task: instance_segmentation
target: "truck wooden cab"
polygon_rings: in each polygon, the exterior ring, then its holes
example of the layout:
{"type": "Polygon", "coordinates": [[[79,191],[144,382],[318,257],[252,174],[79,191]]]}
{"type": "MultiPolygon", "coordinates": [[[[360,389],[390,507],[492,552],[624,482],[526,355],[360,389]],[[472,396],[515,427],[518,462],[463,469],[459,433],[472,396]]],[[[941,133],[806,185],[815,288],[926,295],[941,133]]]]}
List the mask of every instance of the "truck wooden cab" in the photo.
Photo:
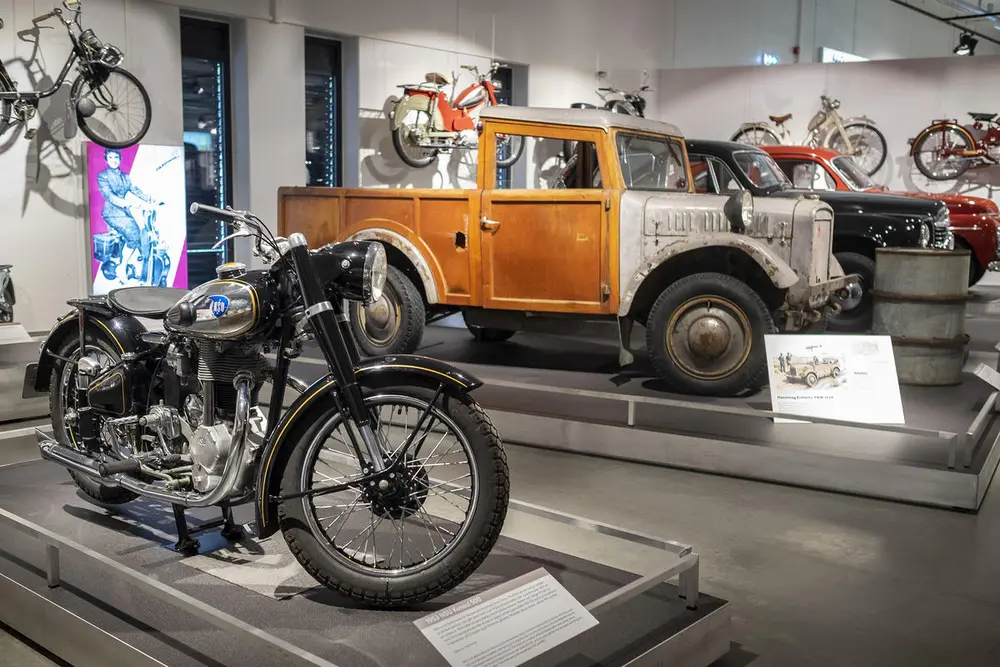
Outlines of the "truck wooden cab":
{"type": "Polygon", "coordinates": [[[282,236],[301,231],[313,247],[343,239],[378,240],[386,246],[390,267],[384,297],[374,304],[351,306],[351,325],[362,349],[369,354],[405,353],[417,348],[427,320],[461,311],[477,339],[498,341],[525,330],[566,333],[578,319],[618,321],[621,364],[632,362],[629,342],[635,321],[646,327],[646,345],[657,372],[680,392],[728,396],[760,385],[765,376],[764,335],[780,329],[796,332],[821,321],[833,295],[850,283],[831,253],[833,215],[830,207],[814,199],[756,200],[746,191],[730,197],[695,195],[683,137],[674,125],[600,110],[503,107],[482,110],[477,189],[280,188],[279,229],[282,236]],[[497,175],[497,135],[505,146],[511,135],[525,138],[526,187],[504,187],[507,174],[497,175]],[[576,148],[577,187],[566,187],[565,160],[561,153],[567,141],[576,148]]]}

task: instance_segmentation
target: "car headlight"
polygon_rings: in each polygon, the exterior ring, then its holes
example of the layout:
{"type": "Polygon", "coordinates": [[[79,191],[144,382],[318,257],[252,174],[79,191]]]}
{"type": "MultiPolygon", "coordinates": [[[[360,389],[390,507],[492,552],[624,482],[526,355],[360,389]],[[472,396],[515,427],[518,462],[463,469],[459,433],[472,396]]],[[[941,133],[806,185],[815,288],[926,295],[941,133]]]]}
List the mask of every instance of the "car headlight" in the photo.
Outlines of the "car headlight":
{"type": "Polygon", "coordinates": [[[376,302],[382,297],[387,276],[387,256],[382,243],[374,242],[369,247],[366,253],[363,272],[363,289],[367,303],[376,302]]]}
{"type": "Polygon", "coordinates": [[[734,193],[725,204],[723,210],[726,217],[730,221],[731,228],[734,233],[741,233],[752,224],[754,211],[753,198],[749,191],[744,190],[734,193]]]}
{"type": "Polygon", "coordinates": [[[930,243],[931,239],[931,229],[930,225],[926,223],[922,223],[920,227],[919,246],[922,248],[927,248],[930,243]]]}

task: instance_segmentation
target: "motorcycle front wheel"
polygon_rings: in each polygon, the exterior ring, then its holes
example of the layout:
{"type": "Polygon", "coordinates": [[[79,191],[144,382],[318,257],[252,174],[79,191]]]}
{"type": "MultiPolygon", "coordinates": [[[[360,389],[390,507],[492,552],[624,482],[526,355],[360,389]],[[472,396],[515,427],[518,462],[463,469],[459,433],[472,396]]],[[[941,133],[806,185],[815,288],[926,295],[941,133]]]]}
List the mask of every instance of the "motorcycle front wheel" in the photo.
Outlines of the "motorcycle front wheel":
{"type": "Polygon", "coordinates": [[[77,122],[82,132],[90,139],[102,147],[113,149],[123,149],[137,144],[147,133],[151,120],[151,103],[147,92],[139,79],[126,70],[118,68],[109,70],[96,65],[91,70],[86,70],[73,82],[70,99],[76,102],[77,122]]]}
{"type": "MultiPolygon", "coordinates": [[[[487,414],[470,396],[445,389],[434,401],[434,389],[412,386],[386,386],[365,390],[365,401],[383,445],[386,462],[400,458],[399,451],[430,404],[430,413],[398,467],[380,482],[354,486],[341,492],[290,499],[278,504],[280,529],[292,553],[307,572],[334,592],[378,608],[412,605],[440,596],[464,581],[487,557],[499,536],[506,514],[509,496],[508,470],[501,440],[487,414]]],[[[300,436],[281,478],[281,495],[290,495],[321,486],[343,484],[360,477],[367,465],[350,443],[361,438],[357,431],[336,409],[331,409],[300,436]]]]}
{"type": "Polygon", "coordinates": [[[851,155],[861,168],[870,176],[878,172],[886,160],[887,154],[887,145],[884,135],[873,125],[860,122],[844,124],[844,132],[835,131],[827,138],[827,147],[845,155],[851,155]],[[850,145],[854,150],[847,145],[850,138],[850,145]]]}

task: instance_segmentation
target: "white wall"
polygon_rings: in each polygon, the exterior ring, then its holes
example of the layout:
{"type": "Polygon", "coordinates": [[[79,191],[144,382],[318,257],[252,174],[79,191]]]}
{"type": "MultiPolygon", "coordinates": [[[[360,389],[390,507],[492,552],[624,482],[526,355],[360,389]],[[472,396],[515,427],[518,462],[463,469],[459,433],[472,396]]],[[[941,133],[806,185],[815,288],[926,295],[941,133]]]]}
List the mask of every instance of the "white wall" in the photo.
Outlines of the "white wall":
{"type": "Polygon", "coordinates": [[[971,121],[966,112],[1000,112],[994,90],[1000,82],[1000,55],[970,58],[943,58],[787,66],[662,70],[659,77],[661,119],[677,124],[688,138],[728,140],[743,122],[765,120],[768,115],[794,114],[787,125],[795,142],[805,137],[807,124],[817,110],[821,93],[842,101],[840,111],[843,117],[866,115],[875,122],[886,138],[889,157],[873,179],[895,190],[915,190],[938,193],[949,192],[988,197],[1000,201],[1000,193],[993,184],[1000,184],[997,169],[972,169],[956,181],[929,181],[916,170],[909,155],[909,140],[936,118],[956,118],[963,124],[971,121]],[[684,91],[680,96],[671,91],[684,91]]]}
{"type": "MultiPolygon", "coordinates": [[[[777,56],[782,64],[794,63],[793,46],[800,45],[800,63],[818,62],[819,48],[829,47],[874,59],[916,58],[950,56],[960,34],[956,29],[885,0],[666,0],[667,24],[671,29],[667,41],[672,43],[663,60],[663,66],[676,68],[715,67],[758,64],[762,53],[766,52],[777,56]]],[[[976,55],[1000,54],[1000,46],[980,39],[976,55]]],[[[932,6],[940,13],[944,7],[934,0],[910,0],[917,7],[932,6]]],[[[985,33],[1000,39],[1000,31],[984,27],[985,33]]]]}

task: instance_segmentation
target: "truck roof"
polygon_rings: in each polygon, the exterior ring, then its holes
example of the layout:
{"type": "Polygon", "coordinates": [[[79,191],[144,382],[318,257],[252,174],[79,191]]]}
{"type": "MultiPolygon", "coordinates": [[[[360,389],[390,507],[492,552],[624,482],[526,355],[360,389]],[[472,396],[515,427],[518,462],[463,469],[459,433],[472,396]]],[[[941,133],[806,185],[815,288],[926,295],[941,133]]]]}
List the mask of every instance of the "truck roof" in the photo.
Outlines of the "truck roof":
{"type": "Polygon", "coordinates": [[[679,137],[683,135],[678,127],[669,123],[618,113],[602,109],[583,109],[507,106],[483,108],[480,113],[481,118],[501,120],[595,128],[608,131],[612,128],[620,128],[679,137]]]}

